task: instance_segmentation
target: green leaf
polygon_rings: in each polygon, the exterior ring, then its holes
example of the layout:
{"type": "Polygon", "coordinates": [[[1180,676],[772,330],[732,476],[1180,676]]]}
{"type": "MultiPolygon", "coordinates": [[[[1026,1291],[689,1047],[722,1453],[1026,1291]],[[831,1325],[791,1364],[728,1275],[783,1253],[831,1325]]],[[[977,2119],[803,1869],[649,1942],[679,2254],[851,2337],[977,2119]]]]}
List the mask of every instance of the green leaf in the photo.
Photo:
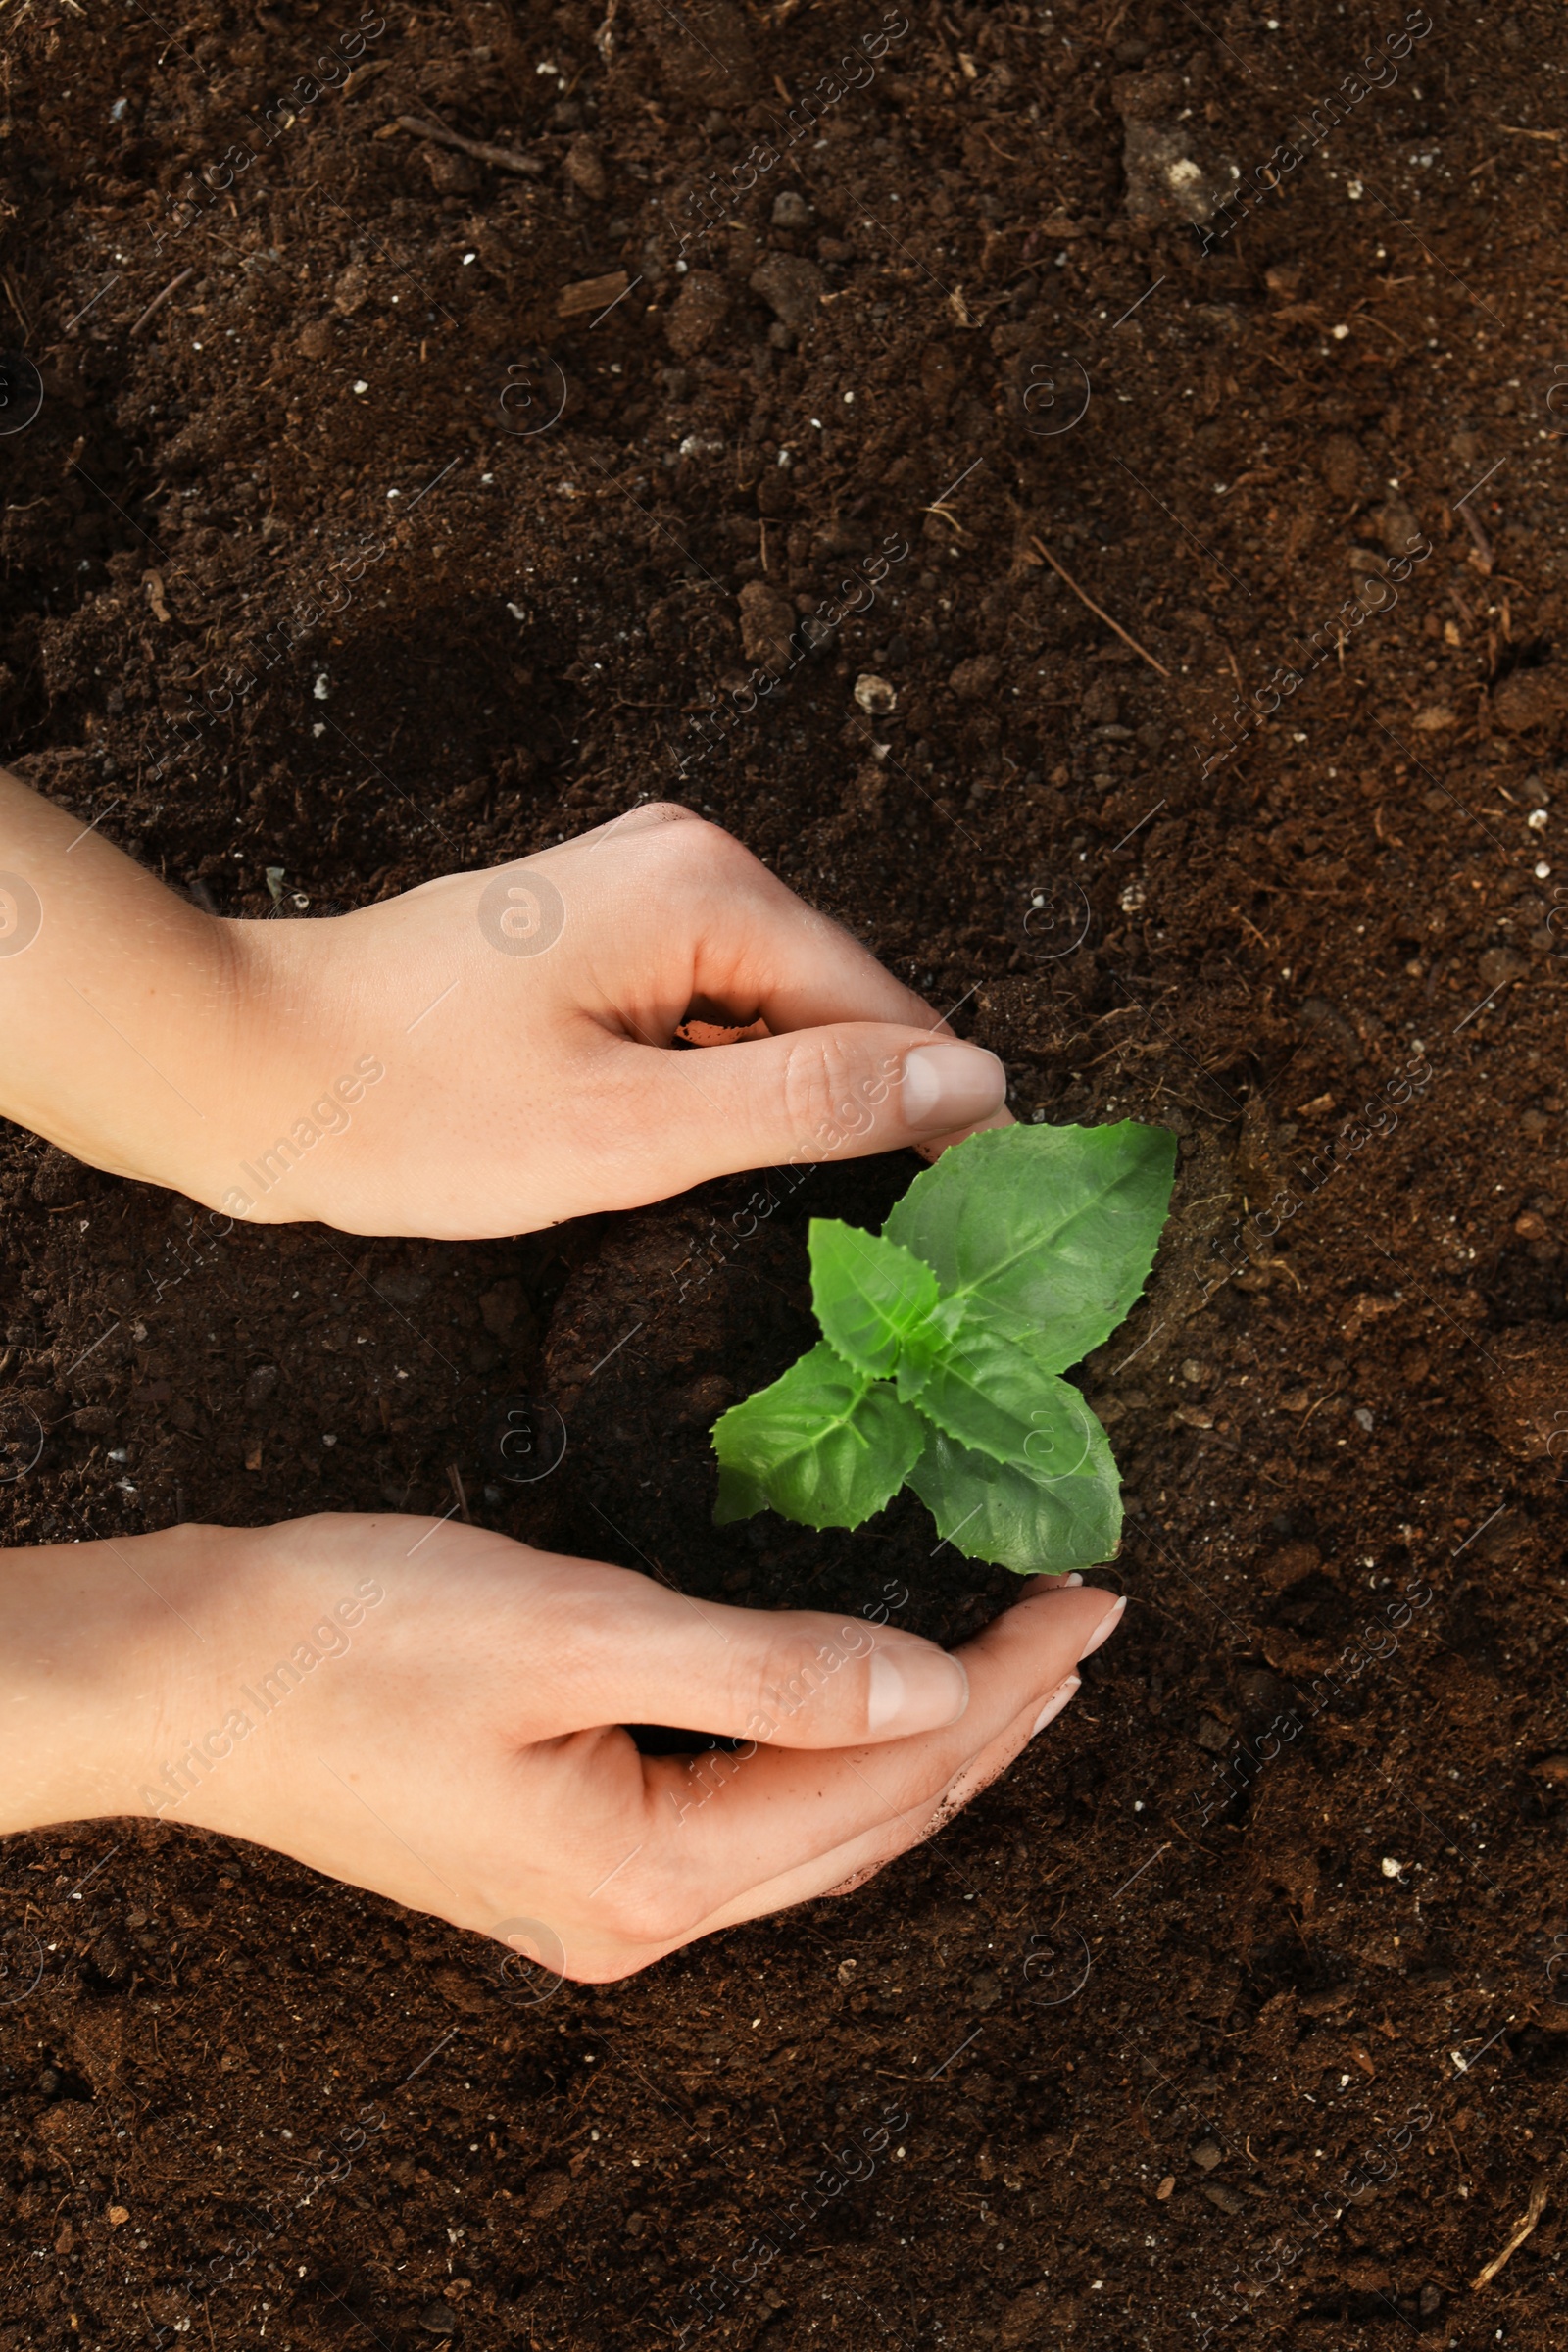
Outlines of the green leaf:
{"type": "Polygon", "coordinates": [[[824,1340],[774,1385],[722,1417],[712,1433],[721,1467],[717,1519],[730,1521],[768,1505],[808,1525],[857,1527],[908,1481],[959,1552],[1024,1572],[1063,1572],[1114,1557],[1121,1531],[1119,1481],[1107,1438],[1082,1396],[1059,1377],[1120,1323],[1146,1281],[1173,1185],[1175,1141],[1167,1132],[1125,1122],[1092,1129],[1020,1127],[974,1135],[915,1181],[876,1238],[835,1220],[814,1221],[809,1232],[813,1296],[824,1340]]]}
{"type": "Polygon", "coordinates": [[[977,1133],[948,1152],[912,1184],[885,1221],[884,1234],[923,1259],[936,1274],[946,1300],[962,1302],[965,1329],[988,1323],[1013,1336],[1035,1335],[1035,1364],[1057,1372],[1080,1360],[1122,1321],[1145,1285],[1168,1205],[1175,1165],[1175,1139],[1168,1131],[1127,1121],[1093,1127],[1020,1126],[977,1133]]]}
{"type": "Polygon", "coordinates": [[[897,1243],[832,1219],[811,1219],[808,1232],[813,1305],[824,1336],[847,1363],[871,1377],[888,1377],[910,1348],[923,1360],[939,1336],[927,1330],[940,1299],[937,1280],[929,1265],[897,1243]]]}
{"type": "Polygon", "coordinates": [[[1088,1447],[1088,1436],[1073,1437],[1068,1452],[1061,1451],[1071,1434],[1093,1419],[1078,1391],[1057,1378],[1033,1333],[1014,1339],[991,1324],[963,1324],[931,1365],[913,1398],[922,1414],[957,1444],[1002,1462],[1060,1475],[1071,1469],[1088,1447]],[[1077,1420],[1069,1418],[1072,1405],[1079,1408],[1077,1420]]]}
{"type": "Polygon", "coordinates": [[[931,1512],[938,1529],[963,1555],[1007,1567],[1017,1573],[1063,1573],[1112,1559],[1119,1545],[1122,1521],[1119,1481],[1106,1435],[1079,1394],[1064,1382],[1051,1381],[1059,1418],[1048,1425],[1043,1419],[1030,1435],[1031,1455],[1025,1462],[1002,1462],[958,1444],[935,1426],[907,1481],[931,1512]]]}
{"type": "Polygon", "coordinates": [[[723,1414],[711,1432],[721,1470],[715,1519],[720,1525],[770,1507],[787,1518],[815,1527],[857,1527],[896,1494],[920,1452],[926,1432],[918,1414],[898,1400],[891,1387],[848,1366],[832,1348],[821,1342],[798,1360],[780,1379],[723,1414]]]}

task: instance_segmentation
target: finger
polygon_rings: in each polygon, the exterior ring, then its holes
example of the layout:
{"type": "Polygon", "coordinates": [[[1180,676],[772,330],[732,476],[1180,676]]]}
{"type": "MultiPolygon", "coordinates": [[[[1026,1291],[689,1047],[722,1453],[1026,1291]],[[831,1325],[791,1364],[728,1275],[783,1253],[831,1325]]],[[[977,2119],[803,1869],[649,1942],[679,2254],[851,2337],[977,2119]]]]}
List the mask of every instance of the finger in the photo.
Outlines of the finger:
{"type": "Polygon", "coordinates": [[[748,1741],[803,1749],[837,1748],[898,1740],[956,1722],[968,1704],[968,1678],[960,1660],[911,1632],[819,1612],[754,1610],[701,1601],[625,1570],[563,1560],[560,1599],[564,1623],[560,1642],[542,1643],[545,1657],[565,1661],[555,1699],[558,1718],[572,1725],[654,1723],[748,1741]]]}
{"type": "Polygon", "coordinates": [[[962,1141],[971,1133],[1006,1127],[1016,1123],[1013,1115],[1004,1104],[991,1115],[972,1122],[968,1125],[917,1144],[915,1148],[919,1156],[929,1164],[934,1162],[946,1150],[962,1141]]]}
{"type": "Polygon", "coordinates": [[[674,1949],[712,1933],[826,1895],[853,1892],[878,1874],[888,1863],[935,1834],[1006,1770],[1018,1753],[1063,1710],[1079,1690],[1080,1678],[1072,1673],[1041,1703],[1032,1698],[978,1754],[970,1758],[934,1793],[915,1806],[805,1862],[763,1880],[718,1904],[674,1934],[649,1939],[603,1940],[584,1945],[604,1972],[623,1975],[645,1968],[674,1949]]]}
{"type": "Polygon", "coordinates": [[[1006,1124],[1005,1073],[995,1057],[956,1040],[945,1018],[898,981],[846,930],[808,907],[731,836],[674,804],[647,804],[595,834],[550,853],[590,902],[616,950],[595,1014],[602,1029],[600,1074],[631,1094],[644,1118],[626,1131],[641,1133],[652,1118],[682,1156],[662,1190],[763,1164],[923,1145],[928,1158],[982,1125],[1006,1124]],[[677,1028],[705,1044],[703,1056],[663,1053],[677,1028]],[[748,1056],[736,1060],[733,1040],[749,1028],[748,1056]],[[737,1142],[737,1114],[749,1141],[737,1142]]]}
{"type": "MultiPolygon", "coordinates": [[[[760,1016],[774,1033],[842,1021],[894,1022],[928,1033],[951,1034],[938,1012],[899,981],[842,926],[812,909],[731,835],[674,804],[649,804],[569,849],[589,848],[582,878],[591,888],[596,878],[593,859],[603,858],[606,888],[611,889],[612,834],[627,853],[615,865],[614,890],[629,950],[645,932],[657,941],[660,965],[679,959],[688,1003],[701,1000],[746,1023],[760,1016]]],[[[639,975],[647,968],[648,956],[638,952],[626,959],[639,975]]]]}
{"type": "Polygon", "coordinates": [[[624,837],[634,833],[671,824],[704,822],[697,812],[681,804],[666,802],[643,802],[625,810],[617,816],[572,837],[569,843],[556,846],[572,849],[600,845],[612,836],[624,837]]]}
{"type": "Polygon", "coordinates": [[[660,1136],[662,1193],[674,1193],[715,1175],[941,1143],[1004,1117],[1005,1067],[983,1048],[901,1024],[841,1023],[675,1054],[606,1037],[601,1050],[612,1058],[607,1079],[628,1104],[627,1132],[660,1136]]]}
{"type": "Polygon", "coordinates": [[[1081,1687],[1081,1678],[1073,1672],[1039,1705],[1032,1698],[989,1743],[955,1774],[936,1796],[794,1870],[746,1892],[714,1913],[699,1932],[704,1934],[810,1899],[856,1891],[900,1855],[936,1835],[1007,1770],[1031,1740],[1042,1734],[1072,1701],[1081,1687]]]}
{"type": "Polygon", "coordinates": [[[1035,1595],[1006,1612],[958,1653],[969,1678],[969,1706],[951,1726],[880,1744],[864,1743],[824,1754],[777,1744],[743,1747],[724,1759],[642,1758],[646,1795],[639,1847],[602,1898],[630,1941],[682,1941],[697,1924],[774,1881],[807,1884],[817,1865],[816,1891],[834,1883],[824,1859],[867,1837],[898,1837],[906,1816],[915,1816],[911,1838],[956,1778],[974,1766],[1027,1710],[1032,1725],[1046,1700],[1115,1624],[1124,1604],[1087,1586],[1035,1595]]]}

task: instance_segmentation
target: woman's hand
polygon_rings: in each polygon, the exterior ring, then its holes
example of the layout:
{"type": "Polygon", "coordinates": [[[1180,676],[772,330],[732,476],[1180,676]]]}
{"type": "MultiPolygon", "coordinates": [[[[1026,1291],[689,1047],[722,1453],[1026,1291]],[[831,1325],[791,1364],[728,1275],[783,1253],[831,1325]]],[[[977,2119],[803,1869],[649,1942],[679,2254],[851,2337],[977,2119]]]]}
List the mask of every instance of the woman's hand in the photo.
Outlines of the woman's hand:
{"type": "Polygon", "coordinates": [[[1004,1070],[993,1054],[964,1043],[839,926],[812,911],[728,835],[678,807],[654,805],[510,866],[450,876],[344,916],[315,921],[226,922],[204,915],[71,817],[0,775],[0,1110],[95,1165],[174,1187],[216,1210],[261,1222],[318,1219],[352,1233],[466,1239],[530,1231],[577,1214],[648,1203],[720,1173],[921,1145],[929,1153],[979,1126],[1004,1123],[1004,1070]],[[688,1015],[754,1034],[699,1053],[671,1048],[688,1015]]]}
{"type": "Polygon", "coordinates": [[[258,1532],[201,1528],[9,1555],[0,1592],[0,1831],[131,1811],[193,1822],[289,1853],[318,1870],[510,1944],[542,1983],[621,1979],[694,1938],[826,1892],[847,1891],[930,1834],[996,1777],[1078,1688],[1073,1666],[1112,1629],[1122,1605],[1094,1588],[1035,1590],[953,1657],[911,1634],[819,1613],[749,1611],[693,1599],[623,1569],[543,1553],[482,1530],[400,1516],[319,1516],[258,1532]],[[741,1740],[696,1758],[642,1755],[623,1725],[657,1723],[741,1740]]]}

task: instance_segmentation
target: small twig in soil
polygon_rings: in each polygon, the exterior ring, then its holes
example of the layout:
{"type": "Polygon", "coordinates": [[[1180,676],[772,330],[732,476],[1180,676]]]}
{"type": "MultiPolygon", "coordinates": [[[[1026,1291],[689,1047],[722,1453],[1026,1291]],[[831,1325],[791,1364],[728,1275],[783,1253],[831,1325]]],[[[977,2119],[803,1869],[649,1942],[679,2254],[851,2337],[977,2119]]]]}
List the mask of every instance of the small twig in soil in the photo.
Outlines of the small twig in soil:
{"type": "Polygon", "coordinates": [[[1363,304],[1357,304],[1355,308],[1356,314],[1389,334],[1394,341],[1398,344],[1401,352],[1409,350],[1411,346],[1407,339],[1399,335],[1397,331],[1389,326],[1363,304]]]}
{"type": "Polygon", "coordinates": [[[543,176],[545,170],[542,160],[485,142],[471,140],[447,128],[442,124],[400,114],[396,119],[396,125],[410,134],[448,147],[502,170],[523,176],[543,176]]]}
{"type": "Polygon", "coordinates": [[[458,1465],[455,1461],[449,1464],[449,1476],[463,1520],[466,1524],[473,1524],[464,1485],[458,1465]]]}
{"type": "Polygon", "coordinates": [[[1548,2194],[1547,2181],[1543,2178],[1538,2180],[1532,2191],[1526,2213],[1498,2253],[1485,2266],[1472,2282],[1472,2291],[1480,2291],[1488,2285],[1534,2231],[1545,2209],[1548,2194]]]}
{"type": "Polygon", "coordinates": [[[31,332],[30,322],[21,304],[11,278],[8,273],[0,282],[3,282],[13,311],[23,326],[24,340],[30,340],[31,332]]]}
{"type": "Polygon", "coordinates": [[[1104,622],[1121,639],[1161,676],[1169,681],[1172,674],[1081,588],[1065,568],[1038,537],[1032,535],[1030,543],[1087,608],[1104,622]]]}
{"type": "Polygon", "coordinates": [[[176,275],[146,308],[127,332],[131,338],[135,337],[176,290],[195,274],[193,266],[176,275]]]}
{"type": "Polygon", "coordinates": [[[1473,540],[1486,575],[1490,577],[1494,562],[1494,552],[1485,530],[1467,504],[1461,504],[1459,510],[1467,529],[1473,540]]]}

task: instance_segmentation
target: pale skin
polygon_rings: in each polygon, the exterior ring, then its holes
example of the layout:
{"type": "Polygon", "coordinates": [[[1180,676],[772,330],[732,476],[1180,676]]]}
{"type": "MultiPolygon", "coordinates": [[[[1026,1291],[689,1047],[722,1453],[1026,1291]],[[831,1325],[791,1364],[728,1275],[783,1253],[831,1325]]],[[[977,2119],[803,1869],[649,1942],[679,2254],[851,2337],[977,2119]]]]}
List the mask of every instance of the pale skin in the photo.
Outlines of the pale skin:
{"type": "Polygon", "coordinates": [[[222,921],[210,917],[64,811],[8,776],[0,780],[0,866],[30,887],[36,906],[0,898],[0,1111],[96,1166],[172,1187],[214,1209],[263,1222],[321,1220],[349,1233],[472,1239],[527,1232],[581,1213],[645,1204],[722,1173],[915,1144],[935,1148],[1002,1115],[1005,1076],[993,1054],[954,1042],[946,1024],[839,927],[812,911],[724,831],[658,803],[526,860],[527,883],[555,892],[561,934],[532,954],[527,900],[480,911],[495,869],[446,876],[375,906],[324,921],[222,921]],[[772,1033],[694,1054],[666,1050],[694,1005],[772,1033]],[[945,1088],[922,1118],[909,1116],[906,1062],[918,1050],[945,1088]],[[250,1175],[281,1138],[295,1156],[269,1191],[250,1175]],[[333,1121],[339,1128],[300,1148],[295,1129],[333,1121]],[[349,1102],[358,1064],[384,1068],[349,1102]]]}
{"type": "MultiPolygon", "coordinates": [[[[198,1824],[285,1851],[325,1873],[511,1944],[544,1980],[614,1981],[701,1936],[864,1881],[972,1799],[1074,1693],[1075,1667],[1120,1616],[1112,1593],[1047,1578],[955,1656],[906,1632],[808,1611],[762,1613],[696,1601],[620,1567],[546,1554],[480,1529],[384,1514],[321,1516],[256,1531],[204,1526],[6,1553],[0,1575],[0,1832],[139,1812],[198,1824]],[[655,1722],[746,1742],[723,1759],[641,1756],[623,1725],[655,1722]]],[[[452,876],[342,918],[234,923],[205,915],[80,823],[0,772],[0,1112],[88,1161],[256,1222],[314,1218],[355,1233],[479,1239],[659,1200],[722,1172],[915,1146],[927,1155],[1006,1115],[1003,1070],[714,826],[656,804],[511,868],[452,876]],[[669,1050],[676,1028],[692,1014],[752,1034],[694,1053],[669,1050]]]]}

